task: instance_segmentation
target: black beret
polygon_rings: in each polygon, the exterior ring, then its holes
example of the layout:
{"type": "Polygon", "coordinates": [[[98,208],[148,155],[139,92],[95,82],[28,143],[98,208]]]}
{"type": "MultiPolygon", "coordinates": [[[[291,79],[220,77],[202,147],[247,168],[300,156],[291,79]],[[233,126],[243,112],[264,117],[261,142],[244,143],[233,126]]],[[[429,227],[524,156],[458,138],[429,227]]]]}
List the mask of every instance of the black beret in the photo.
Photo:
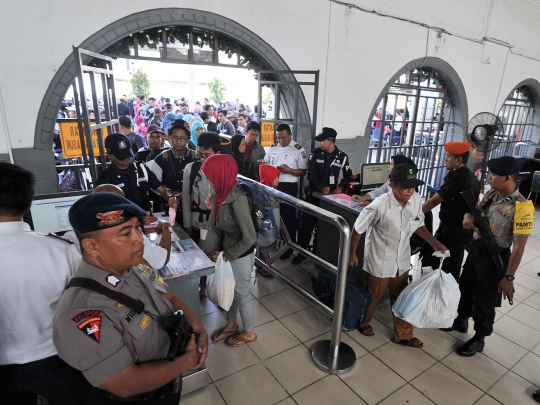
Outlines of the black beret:
{"type": "Polygon", "coordinates": [[[490,171],[495,174],[503,176],[507,175],[511,175],[517,173],[521,170],[522,165],[516,158],[509,156],[502,156],[502,157],[494,159],[489,160],[487,165],[490,171]]]}
{"type": "Polygon", "coordinates": [[[84,196],[73,204],[69,211],[69,221],[75,231],[80,232],[89,232],[117,226],[129,220],[133,217],[142,217],[146,215],[146,212],[134,203],[121,196],[114,193],[102,192],[84,196]]]}
{"type": "Polygon", "coordinates": [[[315,137],[315,140],[320,142],[321,141],[328,139],[335,140],[337,136],[337,132],[332,128],[328,127],[323,127],[322,132],[321,130],[320,134],[315,137]]]}

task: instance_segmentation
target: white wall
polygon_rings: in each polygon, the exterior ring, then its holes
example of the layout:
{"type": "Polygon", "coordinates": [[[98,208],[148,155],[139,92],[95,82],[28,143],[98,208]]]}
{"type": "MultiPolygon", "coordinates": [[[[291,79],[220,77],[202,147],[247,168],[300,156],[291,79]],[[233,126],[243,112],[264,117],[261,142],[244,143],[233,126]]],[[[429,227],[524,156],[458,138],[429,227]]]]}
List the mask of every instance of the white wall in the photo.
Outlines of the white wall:
{"type": "MultiPolygon", "coordinates": [[[[352,4],[373,11],[368,12],[344,6],[328,0],[223,1],[207,0],[195,3],[184,0],[161,0],[159,7],[199,8],[230,18],[254,32],[275,48],[292,69],[320,70],[319,113],[318,126],[335,126],[342,138],[353,138],[362,134],[378,95],[391,76],[410,60],[425,57],[428,35],[427,55],[442,58],[456,70],[464,84],[467,96],[470,116],[482,111],[496,112],[508,94],[516,84],[528,78],[540,79],[540,2],[536,0],[445,0],[407,0],[348,0],[352,4]],[[491,42],[481,42],[484,37],[508,43],[512,48],[491,42]],[[392,17],[408,19],[413,22],[402,21],[392,17]],[[437,37],[439,28],[445,31],[437,37]]],[[[9,135],[14,148],[33,147],[36,119],[43,96],[56,70],[72,52],[72,45],[77,45],[105,26],[127,15],[157,7],[145,0],[116,1],[102,0],[86,3],[61,0],[14,2],[0,14],[0,33],[4,39],[0,61],[0,80],[9,135]]],[[[5,146],[0,140],[0,154],[5,146]]]]}

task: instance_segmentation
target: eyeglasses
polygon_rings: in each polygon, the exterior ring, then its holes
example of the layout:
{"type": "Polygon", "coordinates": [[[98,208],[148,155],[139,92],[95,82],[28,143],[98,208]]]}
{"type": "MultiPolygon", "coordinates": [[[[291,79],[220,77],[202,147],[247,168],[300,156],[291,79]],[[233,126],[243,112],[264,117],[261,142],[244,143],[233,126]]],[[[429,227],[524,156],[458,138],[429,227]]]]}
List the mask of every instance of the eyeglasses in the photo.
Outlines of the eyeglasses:
{"type": "Polygon", "coordinates": [[[180,138],[176,137],[171,137],[171,141],[174,142],[178,142],[183,143],[188,142],[189,138],[183,138],[185,137],[180,138]]]}

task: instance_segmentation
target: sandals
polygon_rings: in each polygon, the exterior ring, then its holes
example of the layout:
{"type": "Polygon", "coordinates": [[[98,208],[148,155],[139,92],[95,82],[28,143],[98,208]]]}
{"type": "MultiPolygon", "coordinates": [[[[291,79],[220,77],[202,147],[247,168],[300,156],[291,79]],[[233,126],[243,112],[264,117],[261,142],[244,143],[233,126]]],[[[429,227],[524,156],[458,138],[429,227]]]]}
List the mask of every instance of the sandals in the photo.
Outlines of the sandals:
{"type": "Polygon", "coordinates": [[[232,334],[233,334],[237,333],[239,328],[237,324],[237,326],[235,330],[226,331],[225,328],[222,328],[217,330],[211,335],[211,339],[213,342],[217,342],[222,340],[228,337],[232,334]]]}
{"type": "Polygon", "coordinates": [[[253,342],[257,340],[257,336],[256,336],[252,339],[247,339],[240,334],[235,334],[237,335],[230,336],[226,339],[225,344],[228,346],[232,347],[236,347],[249,343],[253,342]]]}
{"type": "Polygon", "coordinates": [[[401,340],[394,338],[392,338],[392,342],[410,347],[415,348],[422,348],[423,344],[418,338],[414,337],[409,340],[405,339],[401,339],[401,340]]]}
{"type": "Polygon", "coordinates": [[[362,335],[370,337],[374,336],[374,334],[375,334],[372,326],[370,325],[369,325],[362,327],[363,326],[358,326],[357,329],[362,335]]]}

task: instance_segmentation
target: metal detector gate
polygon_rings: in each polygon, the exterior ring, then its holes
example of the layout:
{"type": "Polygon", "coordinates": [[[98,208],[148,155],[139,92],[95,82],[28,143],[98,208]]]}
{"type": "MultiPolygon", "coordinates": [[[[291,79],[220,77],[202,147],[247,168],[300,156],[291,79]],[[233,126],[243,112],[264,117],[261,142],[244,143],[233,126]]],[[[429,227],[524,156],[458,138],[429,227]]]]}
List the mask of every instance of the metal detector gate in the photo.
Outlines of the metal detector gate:
{"type": "Polygon", "coordinates": [[[105,137],[110,133],[119,131],[117,105],[114,84],[114,74],[112,68],[112,58],[77,47],[73,46],[73,55],[76,71],[76,76],[73,83],[74,103],[77,116],[76,121],[78,139],[80,143],[81,155],[81,164],[57,166],[57,170],[74,170],[76,174],[76,179],[86,178],[80,175],[81,171],[89,175],[87,181],[91,183],[79,188],[84,190],[95,187],[96,181],[101,173],[106,170],[107,166],[104,144],[105,137]],[[90,92],[85,87],[84,78],[90,79],[90,92]],[[89,104],[90,102],[94,113],[94,118],[90,118],[89,104]]]}
{"type": "Polygon", "coordinates": [[[272,145],[275,141],[275,126],[279,123],[286,123],[290,125],[294,141],[299,140],[300,129],[305,129],[307,132],[302,139],[310,139],[310,145],[303,145],[305,149],[309,150],[313,149],[317,118],[317,106],[319,82],[319,71],[299,71],[277,70],[260,70],[258,73],[258,119],[261,126],[261,143],[264,147],[272,145]],[[302,100],[303,92],[301,86],[313,86],[313,93],[312,116],[309,120],[309,114],[306,110],[307,119],[300,121],[299,116],[300,104],[302,100]],[[262,118],[262,89],[267,86],[271,88],[274,96],[273,108],[272,109],[273,116],[268,118],[262,118]],[[294,75],[307,76],[313,76],[313,79],[304,81],[297,81],[294,75]],[[293,100],[292,106],[284,100],[293,100]]]}

